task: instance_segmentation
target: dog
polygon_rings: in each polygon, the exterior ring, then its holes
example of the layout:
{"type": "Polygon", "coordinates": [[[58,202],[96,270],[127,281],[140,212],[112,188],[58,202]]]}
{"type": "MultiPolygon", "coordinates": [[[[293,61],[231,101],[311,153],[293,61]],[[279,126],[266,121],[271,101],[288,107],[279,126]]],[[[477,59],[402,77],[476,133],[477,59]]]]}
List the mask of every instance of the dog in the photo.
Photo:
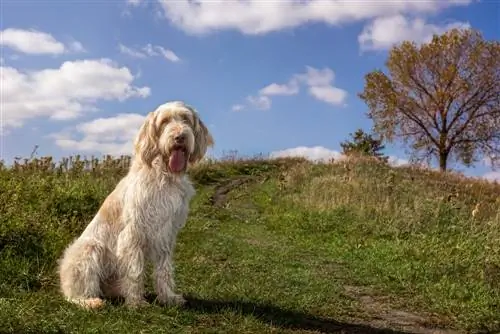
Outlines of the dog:
{"type": "Polygon", "coordinates": [[[99,210],[80,236],[67,247],[58,262],[60,288],[66,300],[89,309],[97,308],[103,306],[107,297],[122,297],[126,305],[134,307],[148,304],[145,299],[144,282],[145,263],[150,260],[153,264],[154,285],[158,303],[165,305],[182,305],[186,302],[183,296],[175,292],[173,256],[178,231],[185,225],[188,215],[190,200],[196,192],[186,173],[187,168],[203,159],[208,148],[214,145],[214,139],[194,108],[181,101],[172,101],[161,105],[147,115],[134,141],[134,152],[129,170],[103,202],[99,210]]]}

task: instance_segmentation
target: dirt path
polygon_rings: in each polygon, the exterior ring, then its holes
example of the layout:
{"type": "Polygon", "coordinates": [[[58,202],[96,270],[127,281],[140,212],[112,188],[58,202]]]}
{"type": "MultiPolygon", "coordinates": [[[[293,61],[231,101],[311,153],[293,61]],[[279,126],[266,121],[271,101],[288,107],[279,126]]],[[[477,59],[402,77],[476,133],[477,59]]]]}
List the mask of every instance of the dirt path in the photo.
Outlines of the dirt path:
{"type": "Polygon", "coordinates": [[[401,330],[407,333],[424,334],[461,334],[462,332],[448,329],[436,328],[435,324],[441,322],[439,318],[430,314],[419,314],[395,309],[389,305],[389,298],[372,293],[369,288],[348,285],[344,287],[344,294],[354,299],[358,300],[361,307],[369,318],[365,324],[378,328],[388,328],[401,330]]]}
{"type": "Polygon", "coordinates": [[[227,194],[232,190],[248,182],[255,180],[255,177],[247,176],[244,177],[240,177],[228,180],[216,186],[214,193],[210,198],[210,202],[212,206],[221,207],[226,203],[227,199],[227,194]]]}
{"type": "MultiPolygon", "coordinates": [[[[439,328],[435,325],[443,322],[438,317],[428,314],[420,314],[399,310],[391,307],[390,297],[382,296],[365,287],[346,285],[344,287],[344,295],[359,302],[360,309],[363,313],[363,320],[359,319],[351,319],[354,325],[350,328],[329,325],[321,326],[314,326],[315,331],[325,333],[382,333],[415,334],[462,334],[463,332],[447,329],[439,328]]],[[[227,195],[233,190],[249,182],[255,182],[258,178],[254,176],[244,176],[228,179],[218,184],[209,200],[210,204],[216,207],[223,207],[228,201],[227,195]]],[[[295,329],[300,330],[304,328],[299,327],[295,329]]]]}

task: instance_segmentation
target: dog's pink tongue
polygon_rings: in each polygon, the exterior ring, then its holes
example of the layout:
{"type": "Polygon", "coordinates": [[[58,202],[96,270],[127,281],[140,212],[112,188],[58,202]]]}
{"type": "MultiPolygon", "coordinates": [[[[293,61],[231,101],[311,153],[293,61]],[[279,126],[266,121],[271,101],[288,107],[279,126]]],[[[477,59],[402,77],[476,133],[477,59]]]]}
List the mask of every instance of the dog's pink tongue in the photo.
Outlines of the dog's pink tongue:
{"type": "Polygon", "coordinates": [[[169,161],[169,167],[171,171],[175,172],[179,172],[183,170],[185,166],[186,160],[184,152],[181,150],[174,150],[171,155],[169,161]]]}

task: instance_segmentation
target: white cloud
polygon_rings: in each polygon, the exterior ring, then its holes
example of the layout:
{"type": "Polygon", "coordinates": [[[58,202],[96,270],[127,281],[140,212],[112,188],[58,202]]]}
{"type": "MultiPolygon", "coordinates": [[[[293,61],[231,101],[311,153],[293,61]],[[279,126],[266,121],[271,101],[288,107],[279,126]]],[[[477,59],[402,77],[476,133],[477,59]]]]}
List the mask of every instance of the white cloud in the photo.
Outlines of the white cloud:
{"type": "Polygon", "coordinates": [[[484,178],[491,181],[496,181],[500,182],[500,172],[488,172],[482,177],[484,178]]]}
{"type": "Polygon", "coordinates": [[[136,58],[146,58],[146,54],[140,51],[135,50],[124,45],[123,44],[119,44],[119,48],[120,52],[129,56],[136,58]]]}
{"type": "Polygon", "coordinates": [[[137,6],[141,4],[141,3],[145,1],[143,0],[129,0],[125,1],[128,2],[126,3],[132,6],[137,6]]]}
{"type": "Polygon", "coordinates": [[[316,99],[332,105],[343,105],[348,95],[346,91],[342,89],[333,86],[333,82],[335,78],[334,72],[330,68],[317,69],[307,65],[305,73],[294,74],[286,84],[272,83],[265,87],[260,89],[257,96],[248,96],[246,101],[258,109],[270,109],[272,102],[270,96],[291,96],[300,93],[300,85],[305,85],[308,89],[309,94],[316,99]]]}
{"type": "Polygon", "coordinates": [[[330,84],[335,78],[334,72],[330,68],[318,69],[314,68],[310,66],[306,66],[306,71],[304,74],[300,74],[296,75],[300,81],[304,82],[307,85],[311,87],[318,86],[324,86],[330,84]]]}
{"type": "Polygon", "coordinates": [[[328,162],[332,160],[332,159],[337,160],[343,159],[344,156],[339,152],[334,150],[331,150],[322,146],[309,147],[303,146],[298,146],[300,147],[291,148],[283,150],[271,152],[269,156],[271,158],[298,157],[302,157],[315,162],[328,162]]]}
{"type": "Polygon", "coordinates": [[[388,162],[389,164],[390,165],[394,167],[401,166],[405,166],[410,164],[409,161],[409,160],[401,158],[394,156],[389,156],[388,162]]]}
{"type": "Polygon", "coordinates": [[[335,87],[329,86],[315,86],[309,88],[309,92],[312,96],[321,101],[334,105],[341,105],[346,98],[347,94],[344,90],[335,87]]]}
{"type": "Polygon", "coordinates": [[[147,44],[147,45],[142,48],[142,49],[147,55],[152,56],[156,56],[160,54],[155,50],[155,49],[152,44],[147,44]]]}
{"type": "Polygon", "coordinates": [[[84,52],[86,51],[82,44],[81,43],[77,41],[74,41],[69,44],[69,49],[75,52],[84,52]]]}
{"type": "Polygon", "coordinates": [[[411,19],[407,18],[402,15],[395,15],[382,17],[376,19],[366,26],[358,37],[358,41],[362,50],[383,50],[391,48],[393,45],[398,44],[406,40],[414,41],[418,44],[430,42],[434,34],[441,34],[454,28],[465,29],[470,28],[470,24],[466,22],[457,22],[441,25],[428,24],[423,18],[417,18],[411,19]]]}
{"type": "Polygon", "coordinates": [[[293,79],[288,83],[286,84],[281,84],[273,83],[261,89],[259,92],[260,95],[265,95],[269,96],[276,95],[294,95],[298,93],[299,91],[299,86],[297,80],[293,79]]]}
{"type": "Polygon", "coordinates": [[[61,120],[74,118],[87,111],[96,111],[95,103],[101,100],[116,100],[121,101],[134,97],[146,97],[150,95],[150,88],[133,86],[134,77],[127,67],[120,67],[109,59],[66,61],[58,68],[50,68],[32,72],[22,71],[12,67],[1,67],[0,73],[2,85],[2,99],[0,107],[2,108],[4,125],[10,127],[20,127],[26,119],[38,117],[48,117],[61,120]]]}
{"type": "Polygon", "coordinates": [[[119,114],[115,116],[107,118],[100,118],[87,122],[79,124],[73,128],[63,131],[63,132],[50,135],[55,141],[56,145],[66,150],[82,152],[98,152],[104,154],[119,155],[132,153],[133,141],[141,125],[145,118],[145,115],[135,114],[119,114]],[[75,139],[75,135],[81,137],[80,139],[75,139]]]}
{"type": "Polygon", "coordinates": [[[232,111],[239,112],[237,111],[241,111],[245,109],[245,106],[240,104],[236,104],[232,106],[232,111]]]}
{"type": "Polygon", "coordinates": [[[173,51],[159,47],[159,50],[164,57],[168,60],[173,61],[171,62],[176,62],[180,61],[180,59],[173,51]]]}
{"type": "Polygon", "coordinates": [[[160,55],[164,57],[166,59],[172,62],[176,62],[180,61],[180,59],[172,50],[163,48],[164,47],[158,46],[153,46],[149,44],[143,49],[147,50],[148,55],[152,56],[156,56],[160,55]]]}
{"type": "Polygon", "coordinates": [[[318,69],[310,66],[306,66],[306,72],[295,76],[300,80],[305,83],[308,87],[309,94],[318,100],[334,105],[342,105],[347,98],[348,93],[344,90],[333,86],[333,84],[335,77],[334,71],[328,68],[318,69]]]}
{"type": "Polygon", "coordinates": [[[267,96],[261,95],[259,96],[249,96],[248,95],[247,100],[251,105],[260,110],[266,110],[270,109],[271,105],[271,99],[267,96]]]}
{"type": "MultiPolygon", "coordinates": [[[[341,153],[341,152],[329,149],[322,146],[307,147],[305,146],[298,146],[300,147],[291,148],[283,150],[270,152],[269,158],[298,157],[302,157],[314,162],[329,162],[333,160],[337,161],[345,159],[346,156],[341,153]]],[[[391,166],[395,167],[407,165],[409,164],[409,161],[405,159],[399,158],[395,156],[389,156],[388,162],[391,166]]]]}
{"type": "Polygon", "coordinates": [[[416,14],[434,13],[443,8],[469,4],[473,0],[438,0],[416,1],[388,1],[373,3],[363,1],[341,0],[308,0],[304,1],[292,0],[283,0],[270,3],[265,1],[251,0],[193,0],[162,1],[158,0],[164,11],[164,17],[177,27],[190,34],[202,34],[224,30],[236,30],[245,34],[254,35],[294,28],[303,25],[313,23],[322,23],[330,25],[337,25],[371,19],[382,16],[401,14],[416,14]]]}
{"type": "Polygon", "coordinates": [[[163,48],[164,47],[150,44],[146,45],[140,49],[136,49],[128,47],[122,44],[119,44],[119,49],[121,53],[126,54],[132,57],[137,58],[145,58],[149,56],[153,57],[154,56],[161,56],[168,60],[172,62],[178,62],[181,60],[172,50],[163,48]]]}
{"type": "Polygon", "coordinates": [[[84,51],[82,44],[76,41],[71,42],[70,44],[66,46],[62,42],[58,41],[50,34],[35,30],[28,30],[13,28],[9,28],[4,30],[0,31],[0,45],[11,48],[16,51],[28,54],[50,54],[57,55],[72,51],[75,52],[80,52],[84,51]]]}

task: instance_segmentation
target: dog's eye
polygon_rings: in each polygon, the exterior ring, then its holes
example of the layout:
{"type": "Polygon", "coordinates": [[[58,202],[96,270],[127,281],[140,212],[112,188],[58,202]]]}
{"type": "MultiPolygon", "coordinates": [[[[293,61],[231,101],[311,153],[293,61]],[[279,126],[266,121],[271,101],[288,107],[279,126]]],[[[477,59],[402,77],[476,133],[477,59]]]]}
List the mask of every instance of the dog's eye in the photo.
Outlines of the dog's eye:
{"type": "Polygon", "coordinates": [[[190,117],[187,115],[182,115],[182,121],[190,125],[191,125],[192,122],[190,117]]]}
{"type": "Polygon", "coordinates": [[[171,120],[171,118],[170,117],[167,117],[163,118],[158,128],[160,132],[164,132],[163,131],[167,125],[171,120]]]}

